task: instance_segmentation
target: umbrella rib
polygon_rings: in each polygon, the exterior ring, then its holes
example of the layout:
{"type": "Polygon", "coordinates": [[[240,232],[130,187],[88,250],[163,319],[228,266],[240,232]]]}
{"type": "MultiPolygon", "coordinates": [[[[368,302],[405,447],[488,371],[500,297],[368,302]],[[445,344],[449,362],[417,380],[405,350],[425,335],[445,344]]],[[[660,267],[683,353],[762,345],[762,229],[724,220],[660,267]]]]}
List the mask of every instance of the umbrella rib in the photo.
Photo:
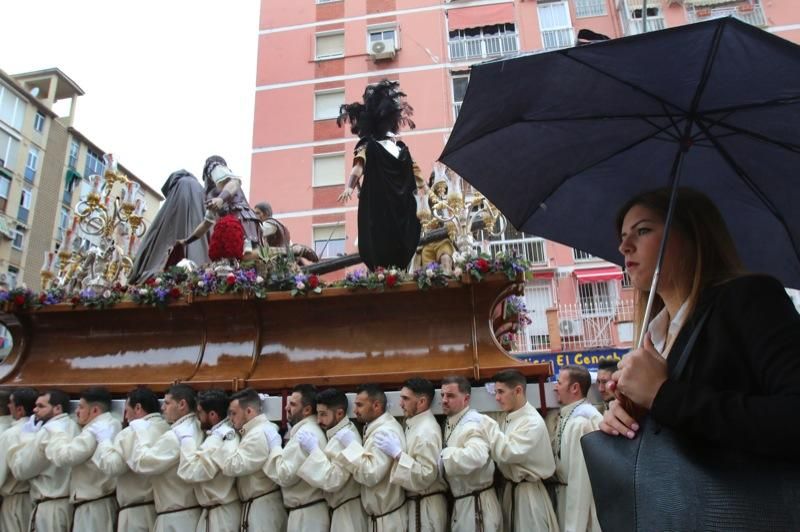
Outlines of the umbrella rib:
{"type": "Polygon", "coordinates": [[[660,118],[668,118],[672,119],[675,116],[683,117],[683,114],[676,114],[672,115],[668,114],[649,114],[645,115],[637,114],[633,114],[629,115],[608,115],[586,116],[582,116],[558,118],[544,118],[540,119],[536,118],[525,118],[518,120],[521,122],[540,122],[544,123],[557,122],[582,121],[607,120],[624,120],[637,119],[660,118]]]}
{"type": "MultiPolygon", "coordinates": [[[[701,75],[700,80],[691,103],[688,115],[690,122],[697,120],[697,112],[701,98],[709,80],[712,67],[718,51],[725,25],[720,23],[715,29],[710,49],[706,58],[701,75]]],[[[690,128],[687,128],[687,138],[690,130],[690,128]]]]}
{"type": "Polygon", "coordinates": [[[727,150],[719,143],[717,138],[709,131],[707,125],[698,120],[697,125],[706,132],[706,137],[710,140],[723,158],[739,177],[742,181],[777,219],[786,232],[794,250],[796,256],[800,261],[800,250],[794,239],[786,221],[780,212],[769,199],[753,181],[747,173],[734,159],[727,150]]]}
{"type": "Polygon", "coordinates": [[[768,137],[764,135],[738,126],[734,126],[726,122],[719,120],[715,120],[705,116],[698,119],[698,123],[701,120],[707,122],[706,126],[714,127],[714,126],[726,128],[735,133],[749,136],[756,139],[782,148],[792,152],[800,154],[800,145],[779,141],[768,137]]]}
{"type": "Polygon", "coordinates": [[[724,107],[714,109],[704,110],[703,114],[734,112],[759,108],[787,105],[800,103],[800,96],[785,97],[758,103],[747,104],[724,107]]]}
{"type": "Polygon", "coordinates": [[[664,106],[672,106],[680,111],[679,115],[685,114],[687,112],[678,106],[665,100],[657,95],[650,92],[640,87],[602,70],[584,61],[574,57],[568,53],[564,53],[562,56],[572,60],[600,74],[629,87],[634,90],[656,100],[664,106]]]}

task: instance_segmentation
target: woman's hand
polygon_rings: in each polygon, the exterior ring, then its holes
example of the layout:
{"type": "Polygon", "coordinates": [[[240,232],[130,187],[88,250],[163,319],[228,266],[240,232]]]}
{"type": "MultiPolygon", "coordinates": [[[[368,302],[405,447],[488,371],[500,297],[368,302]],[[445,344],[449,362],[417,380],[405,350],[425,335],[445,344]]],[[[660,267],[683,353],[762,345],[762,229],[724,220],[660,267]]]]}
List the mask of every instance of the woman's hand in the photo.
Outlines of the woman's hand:
{"type": "Polygon", "coordinates": [[[604,414],[603,419],[600,424],[600,430],[607,434],[614,436],[623,435],[630,439],[634,438],[636,433],[639,429],[639,425],[631,415],[624,410],[619,400],[611,400],[608,410],[604,414]]]}
{"type": "Polygon", "coordinates": [[[651,409],[655,397],[663,383],[667,380],[668,373],[666,361],[654,347],[649,332],[645,337],[644,347],[627,353],[618,364],[618,371],[613,374],[612,378],[615,383],[614,389],[628,397],[633,403],[647,409],[651,409]]]}

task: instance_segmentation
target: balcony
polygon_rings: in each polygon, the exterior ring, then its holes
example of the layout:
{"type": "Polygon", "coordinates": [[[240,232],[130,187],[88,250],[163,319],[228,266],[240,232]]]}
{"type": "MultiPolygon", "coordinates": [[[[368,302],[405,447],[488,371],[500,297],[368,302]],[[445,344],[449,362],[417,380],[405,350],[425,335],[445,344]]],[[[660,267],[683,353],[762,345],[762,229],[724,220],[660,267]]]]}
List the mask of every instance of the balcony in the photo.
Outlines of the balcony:
{"type": "Polygon", "coordinates": [[[575,45],[575,40],[574,31],[572,27],[552,30],[542,30],[541,32],[543,45],[545,50],[551,50],[571,47],[575,45]]]}
{"type": "Polygon", "coordinates": [[[515,53],[519,50],[518,41],[518,34],[509,32],[492,35],[486,35],[475,37],[463,37],[450,39],[448,43],[449,53],[451,61],[482,59],[515,53]]]}
{"type": "Polygon", "coordinates": [[[759,0],[752,3],[741,3],[737,5],[729,5],[721,7],[713,7],[687,6],[687,19],[689,23],[699,22],[728,16],[732,16],[746,23],[760,27],[767,26],[767,20],[762,6],[759,0]]]}
{"type": "Polygon", "coordinates": [[[548,262],[545,250],[545,243],[543,239],[539,238],[521,238],[523,239],[499,240],[489,242],[489,251],[492,257],[501,252],[507,255],[515,254],[519,257],[529,262],[533,266],[547,266],[548,262]]]}
{"type": "MultiPolygon", "coordinates": [[[[647,17],[647,32],[666,29],[666,25],[663,17],[659,16],[655,17],[647,17]]],[[[643,23],[641,18],[637,18],[628,20],[628,28],[627,35],[635,35],[643,33],[643,23]]]]}

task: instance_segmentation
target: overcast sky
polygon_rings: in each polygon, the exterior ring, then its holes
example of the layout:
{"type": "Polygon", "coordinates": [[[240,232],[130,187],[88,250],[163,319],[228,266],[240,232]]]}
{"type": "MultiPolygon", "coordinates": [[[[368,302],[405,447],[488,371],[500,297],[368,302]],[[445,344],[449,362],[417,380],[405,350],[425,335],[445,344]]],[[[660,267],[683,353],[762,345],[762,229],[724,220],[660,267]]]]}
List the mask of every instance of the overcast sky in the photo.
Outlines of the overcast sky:
{"type": "Polygon", "coordinates": [[[116,154],[120,162],[157,190],[172,171],[185,167],[200,179],[205,156],[219,154],[226,158],[231,168],[245,178],[245,190],[249,189],[259,6],[258,0],[44,0],[6,0],[2,9],[3,28],[0,32],[0,68],[12,74],[58,66],[86,92],[78,101],[75,127],[103,149],[116,154]]]}

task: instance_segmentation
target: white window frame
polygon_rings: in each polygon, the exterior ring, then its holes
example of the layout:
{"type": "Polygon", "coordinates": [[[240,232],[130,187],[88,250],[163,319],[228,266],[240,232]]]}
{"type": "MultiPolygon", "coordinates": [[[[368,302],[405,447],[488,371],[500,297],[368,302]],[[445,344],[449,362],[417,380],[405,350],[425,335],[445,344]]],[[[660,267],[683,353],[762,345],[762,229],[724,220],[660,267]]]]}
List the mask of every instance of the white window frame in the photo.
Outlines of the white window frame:
{"type": "Polygon", "coordinates": [[[619,298],[616,281],[597,281],[586,283],[578,283],[578,299],[581,310],[581,316],[612,316],[615,312],[617,302],[619,298]]]}
{"type": "Polygon", "coordinates": [[[334,30],[316,33],[315,32],[314,45],[314,55],[315,61],[321,61],[341,58],[345,57],[346,42],[344,38],[345,33],[344,30],[334,30]],[[336,36],[341,34],[342,38],[342,49],[341,53],[320,56],[317,51],[319,38],[336,36]]]}
{"type": "Polygon", "coordinates": [[[466,78],[469,84],[470,72],[464,73],[451,73],[451,81],[450,85],[451,91],[451,100],[453,103],[453,111],[454,119],[457,119],[458,115],[460,111],[463,100],[457,101],[455,98],[454,82],[456,78],[457,79],[466,78]]]}
{"type": "Polygon", "coordinates": [[[477,28],[465,28],[448,31],[448,57],[455,62],[473,62],[482,58],[497,57],[515,53],[520,50],[519,33],[516,22],[507,22],[494,24],[477,28]],[[475,36],[460,35],[452,38],[449,33],[456,32],[464,33],[469,29],[480,29],[480,34],[475,36]],[[452,52],[458,45],[462,46],[465,53],[461,56],[457,56],[452,52]],[[487,27],[496,27],[496,33],[488,33],[483,30],[487,27]],[[513,30],[505,29],[507,25],[514,26],[513,30]],[[480,53],[470,53],[470,51],[476,51],[480,49],[480,53]],[[505,46],[511,42],[514,46],[505,46]]]}
{"type": "Polygon", "coordinates": [[[326,4],[338,2],[342,1],[344,0],[315,0],[315,4],[319,5],[322,4],[326,4]]]}
{"type": "MultiPolygon", "coordinates": [[[[3,159],[5,168],[13,169],[16,165],[16,159],[18,155],[18,151],[21,144],[20,139],[9,131],[5,129],[0,129],[0,132],[9,137],[9,139],[0,155],[0,159],[3,159]],[[13,156],[11,156],[11,148],[14,142],[16,143],[13,156]]],[[[4,147],[0,146],[0,150],[4,147]]]]}
{"type": "Polygon", "coordinates": [[[59,242],[63,241],[66,229],[69,227],[71,210],[69,208],[62,206],[59,213],[59,223],[57,227],[57,233],[56,240],[59,242]]]}
{"type": "Polygon", "coordinates": [[[315,154],[312,158],[312,187],[316,188],[334,186],[341,186],[345,185],[347,178],[347,173],[344,166],[345,160],[345,152],[335,152],[320,154],[315,154]],[[334,157],[342,159],[343,178],[342,182],[317,184],[316,168],[316,161],[320,159],[330,158],[334,158],[334,157]]]}
{"type": "Polygon", "coordinates": [[[24,250],[26,234],[24,230],[20,230],[19,225],[14,231],[14,238],[12,241],[12,248],[18,251],[22,251],[24,250]],[[17,242],[19,238],[19,243],[17,242]]]}
{"type": "Polygon", "coordinates": [[[79,161],[80,148],[80,144],[77,140],[73,139],[70,142],[70,149],[68,157],[68,167],[74,170],[77,170],[79,161]],[[74,165],[72,163],[74,155],[74,165]]]}
{"type": "Polygon", "coordinates": [[[33,127],[35,131],[39,133],[43,133],[45,126],[46,119],[43,113],[37,111],[34,116],[34,123],[33,127]]]}
{"type": "Polygon", "coordinates": [[[11,183],[11,179],[3,174],[0,178],[0,198],[1,198],[7,201],[10,193],[11,183]]]}
{"type": "Polygon", "coordinates": [[[568,2],[564,1],[558,2],[550,2],[537,4],[537,9],[538,21],[543,48],[548,49],[560,49],[555,47],[547,47],[544,37],[544,32],[555,32],[559,31],[570,30],[572,35],[570,44],[560,48],[564,48],[575,45],[574,38],[574,27],[573,25],[568,2]],[[565,13],[566,14],[567,24],[563,26],[545,28],[542,23],[541,10],[544,9],[552,9],[556,6],[561,6],[565,13]]]}
{"type": "Polygon", "coordinates": [[[608,15],[607,0],[575,0],[575,14],[576,18],[586,18],[604,16],[608,15]]]}
{"type": "Polygon", "coordinates": [[[8,92],[10,94],[15,98],[14,109],[10,122],[5,124],[18,131],[22,129],[24,118],[25,106],[20,97],[16,93],[0,83],[0,106],[2,106],[2,101],[8,92]],[[20,107],[22,112],[20,114],[20,107]],[[24,105],[20,105],[21,102],[24,105]]]}
{"type": "Polygon", "coordinates": [[[38,148],[31,146],[29,149],[28,154],[26,160],[25,170],[25,174],[26,174],[28,170],[32,170],[33,175],[30,179],[25,175],[25,180],[31,182],[35,180],[36,174],[38,170],[39,162],[40,151],[38,148]]]}
{"type": "Polygon", "coordinates": [[[588,252],[581,250],[577,248],[572,248],[572,254],[574,262],[579,263],[596,261],[603,260],[596,256],[595,256],[588,252]]]}
{"type": "Polygon", "coordinates": [[[372,40],[371,38],[373,34],[382,33],[388,31],[394,31],[394,44],[395,50],[399,50],[401,48],[399,34],[399,25],[394,22],[390,23],[385,23],[368,26],[366,33],[366,49],[367,53],[370,53],[372,40]]]}
{"type": "Polygon", "coordinates": [[[19,206],[25,208],[30,212],[33,198],[33,191],[28,188],[22,188],[21,193],[19,206]]]}
{"type": "MultiPolygon", "coordinates": [[[[341,227],[344,234],[344,238],[331,239],[325,238],[324,242],[343,242],[344,246],[341,253],[346,253],[346,244],[347,240],[346,225],[344,221],[340,222],[335,222],[312,225],[312,232],[311,239],[313,248],[316,253],[320,253],[321,251],[317,251],[317,245],[318,240],[315,239],[315,234],[316,230],[326,231],[329,236],[336,227],[341,227]]],[[[319,254],[319,259],[336,257],[338,255],[326,254],[319,254]]],[[[327,245],[326,252],[330,249],[330,244],[327,245]]]]}
{"type": "Polygon", "coordinates": [[[19,268],[15,266],[8,266],[7,273],[7,282],[10,289],[16,288],[19,276],[19,268]],[[12,270],[13,267],[13,272],[12,270]]]}
{"type": "Polygon", "coordinates": [[[342,86],[342,88],[332,89],[327,89],[314,92],[313,115],[314,121],[329,120],[334,119],[338,117],[338,108],[335,114],[331,116],[318,116],[317,101],[317,97],[320,96],[332,94],[342,94],[342,103],[346,103],[345,96],[345,90],[342,86]]]}

